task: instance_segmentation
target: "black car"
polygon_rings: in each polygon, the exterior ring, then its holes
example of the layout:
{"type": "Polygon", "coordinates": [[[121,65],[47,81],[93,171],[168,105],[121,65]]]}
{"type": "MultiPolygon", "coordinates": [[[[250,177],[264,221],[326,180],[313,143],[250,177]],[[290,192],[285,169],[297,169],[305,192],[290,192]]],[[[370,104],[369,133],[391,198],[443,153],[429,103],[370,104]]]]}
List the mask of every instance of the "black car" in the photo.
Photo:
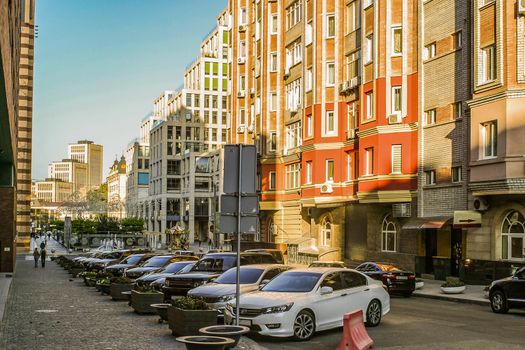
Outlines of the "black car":
{"type": "Polygon", "coordinates": [[[180,273],[186,273],[190,271],[192,267],[196,264],[196,261],[178,261],[172,263],[168,265],[162,270],[158,272],[152,272],[144,275],[136,279],[135,286],[140,287],[145,287],[149,286],[153,287],[158,290],[160,290],[164,284],[166,277],[170,277],[180,273]]]}
{"type": "Polygon", "coordinates": [[[109,267],[104,268],[104,272],[110,273],[116,276],[122,276],[125,270],[135,267],[152,257],[152,255],[144,254],[133,254],[123,259],[120,263],[108,266],[109,267]]]}
{"type": "MultiPolygon", "coordinates": [[[[186,295],[189,290],[199,286],[217,277],[229,269],[237,265],[236,253],[212,253],[206,255],[194,265],[190,272],[184,274],[180,274],[166,278],[165,283],[162,289],[164,293],[164,299],[169,301],[173,295],[186,295]]],[[[276,260],[270,253],[250,253],[242,252],[240,265],[263,264],[277,264],[276,260]]]]}
{"type": "Polygon", "coordinates": [[[400,269],[392,264],[370,262],[366,262],[359,265],[356,270],[361,272],[374,279],[382,281],[390,294],[399,294],[408,297],[412,294],[415,289],[415,281],[416,277],[414,273],[400,269]]]}
{"type": "Polygon", "coordinates": [[[168,255],[161,255],[157,256],[154,256],[139,266],[132,268],[128,269],[124,272],[124,276],[132,279],[136,279],[142,276],[147,273],[161,271],[165,267],[171,263],[178,261],[195,260],[197,262],[198,258],[194,256],[168,255]]]}
{"type": "Polygon", "coordinates": [[[489,297],[492,310],[496,313],[505,313],[512,308],[525,308],[525,267],[522,267],[515,272],[513,276],[504,279],[493,281],[489,289],[489,297]]]}

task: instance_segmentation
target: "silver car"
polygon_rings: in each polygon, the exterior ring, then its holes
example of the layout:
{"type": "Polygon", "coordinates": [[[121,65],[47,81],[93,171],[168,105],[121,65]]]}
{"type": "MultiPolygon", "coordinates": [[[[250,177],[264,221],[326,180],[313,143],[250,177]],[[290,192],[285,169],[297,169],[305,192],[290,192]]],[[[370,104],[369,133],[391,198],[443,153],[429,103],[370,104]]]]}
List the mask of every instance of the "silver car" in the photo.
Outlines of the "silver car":
{"type": "MultiPolygon", "coordinates": [[[[206,284],[193,289],[188,292],[189,296],[201,297],[206,301],[209,306],[219,311],[219,316],[222,316],[227,301],[234,299],[236,291],[236,266],[226,271],[212,282],[206,284]]],[[[290,266],[278,264],[256,264],[254,265],[245,265],[240,267],[240,281],[241,285],[240,292],[243,294],[258,290],[261,285],[266,283],[274,277],[282,272],[290,269],[290,266]]]]}

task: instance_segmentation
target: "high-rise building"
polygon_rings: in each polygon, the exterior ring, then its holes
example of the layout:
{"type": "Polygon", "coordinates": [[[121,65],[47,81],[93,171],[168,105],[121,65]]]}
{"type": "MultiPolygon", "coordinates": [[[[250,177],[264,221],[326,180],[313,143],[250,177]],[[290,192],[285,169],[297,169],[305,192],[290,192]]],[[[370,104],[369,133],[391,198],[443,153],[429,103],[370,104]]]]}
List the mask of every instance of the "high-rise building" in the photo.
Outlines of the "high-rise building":
{"type": "Polygon", "coordinates": [[[81,140],[76,143],[68,145],[68,158],[87,164],[87,186],[88,190],[96,189],[102,184],[103,152],[103,146],[99,145],[87,140],[81,140]]]}
{"type": "Polygon", "coordinates": [[[80,195],[81,199],[88,192],[88,164],[72,159],[64,159],[61,161],[55,161],[48,165],[48,178],[55,179],[59,179],[65,182],[69,182],[73,184],[73,193],[80,195]]]}
{"type": "Polygon", "coordinates": [[[34,47],[35,27],[34,15],[35,11],[35,0],[22,0],[20,3],[20,15],[21,25],[19,79],[17,130],[17,233],[17,249],[23,251],[28,251],[30,243],[31,217],[30,203],[31,201],[31,182],[32,142],[33,86],[34,47]]]}

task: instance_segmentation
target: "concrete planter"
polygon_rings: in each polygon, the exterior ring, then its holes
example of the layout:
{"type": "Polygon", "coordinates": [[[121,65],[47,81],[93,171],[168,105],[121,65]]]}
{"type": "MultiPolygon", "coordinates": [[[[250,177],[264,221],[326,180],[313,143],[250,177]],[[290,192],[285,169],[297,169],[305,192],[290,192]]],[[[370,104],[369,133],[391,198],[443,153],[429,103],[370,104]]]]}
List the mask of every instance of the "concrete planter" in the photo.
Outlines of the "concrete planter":
{"type": "Polygon", "coordinates": [[[164,294],[156,292],[140,292],[133,290],[131,292],[131,306],[137,314],[156,314],[157,312],[155,308],[150,305],[154,304],[163,303],[164,294]]]}
{"type": "Polygon", "coordinates": [[[244,326],[226,325],[215,325],[199,329],[200,333],[205,335],[223,337],[233,339],[234,343],[225,347],[227,349],[236,347],[242,336],[250,331],[250,328],[244,326]]]}
{"type": "Polygon", "coordinates": [[[461,286],[457,287],[440,287],[442,293],[447,294],[459,294],[464,292],[466,288],[466,286],[461,286]]]}
{"type": "Polygon", "coordinates": [[[170,305],[168,308],[168,323],[173,335],[179,336],[194,335],[199,333],[199,329],[217,324],[217,310],[183,310],[170,305]]]}
{"type": "Polygon", "coordinates": [[[176,338],[176,340],[186,345],[186,349],[191,350],[222,350],[226,348],[226,346],[230,347],[235,341],[229,338],[210,336],[184,336],[176,338]]]}
{"type": "Polygon", "coordinates": [[[168,322],[168,307],[171,305],[166,303],[162,303],[160,304],[153,304],[151,305],[157,312],[160,318],[159,319],[158,323],[168,322]]]}
{"type": "Polygon", "coordinates": [[[84,271],[84,269],[82,268],[71,268],[68,270],[70,274],[74,277],[75,277],[80,273],[84,271]]]}
{"type": "Polygon", "coordinates": [[[109,293],[113,300],[118,301],[124,301],[128,300],[127,296],[123,295],[122,292],[129,291],[131,291],[133,287],[133,284],[120,284],[112,283],[110,286],[110,293],[109,293]]]}
{"type": "Polygon", "coordinates": [[[109,295],[110,293],[110,285],[106,284],[100,284],[100,291],[102,295],[109,295]]]}

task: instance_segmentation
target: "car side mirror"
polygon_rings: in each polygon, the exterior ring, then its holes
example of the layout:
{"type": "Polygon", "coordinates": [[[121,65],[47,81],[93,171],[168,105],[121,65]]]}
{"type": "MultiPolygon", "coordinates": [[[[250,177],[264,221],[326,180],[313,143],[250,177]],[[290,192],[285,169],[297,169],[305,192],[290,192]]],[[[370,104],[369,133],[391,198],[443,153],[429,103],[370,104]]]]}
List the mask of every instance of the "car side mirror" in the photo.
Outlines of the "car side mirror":
{"type": "Polygon", "coordinates": [[[269,279],[265,279],[259,284],[262,286],[263,286],[269,283],[271,281],[269,279]]]}
{"type": "Polygon", "coordinates": [[[322,288],[321,286],[320,293],[322,295],[324,295],[333,293],[333,288],[328,286],[323,286],[322,288]]]}

